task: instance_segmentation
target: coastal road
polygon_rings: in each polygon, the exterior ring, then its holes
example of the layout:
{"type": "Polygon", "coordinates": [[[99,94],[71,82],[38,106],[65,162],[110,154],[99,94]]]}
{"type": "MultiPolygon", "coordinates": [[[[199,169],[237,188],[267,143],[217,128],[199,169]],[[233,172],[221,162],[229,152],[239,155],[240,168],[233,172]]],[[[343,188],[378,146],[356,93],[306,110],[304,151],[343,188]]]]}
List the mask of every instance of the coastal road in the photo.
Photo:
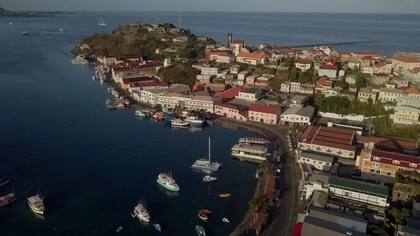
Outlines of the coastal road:
{"type": "Polygon", "coordinates": [[[261,124],[240,122],[225,118],[219,118],[217,119],[223,123],[235,123],[239,126],[260,132],[267,136],[274,141],[278,148],[278,152],[281,156],[283,169],[279,178],[281,183],[282,193],[280,200],[280,205],[275,210],[273,218],[270,224],[263,231],[261,235],[264,236],[291,236],[295,224],[297,219],[298,209],[298,188],[300,176],[299,169],[295,160],[290,157],[288,150],[289,150],[287,137],[288,129],[280,126],[272,126],[261,124]]]}

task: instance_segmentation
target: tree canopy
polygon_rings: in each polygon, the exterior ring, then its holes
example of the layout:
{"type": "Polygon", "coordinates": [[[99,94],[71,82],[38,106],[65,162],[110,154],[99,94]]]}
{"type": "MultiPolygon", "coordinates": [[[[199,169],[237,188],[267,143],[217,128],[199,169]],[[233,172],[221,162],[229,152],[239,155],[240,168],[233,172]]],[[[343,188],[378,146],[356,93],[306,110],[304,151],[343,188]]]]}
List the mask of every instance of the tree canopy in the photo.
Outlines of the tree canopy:
{"type": "Polygon", "coordinates": [[[196,69],[191,66],[191,64],[181,64],[177,65],[174,65],[170,67],[164,68],[162,68],[159,72],[159,76],[161,76],[165,82],[175,84],[173,83],[179,84],[183,84],[191,86],[193,85],[199,72],[200,71],[196,69]]]}

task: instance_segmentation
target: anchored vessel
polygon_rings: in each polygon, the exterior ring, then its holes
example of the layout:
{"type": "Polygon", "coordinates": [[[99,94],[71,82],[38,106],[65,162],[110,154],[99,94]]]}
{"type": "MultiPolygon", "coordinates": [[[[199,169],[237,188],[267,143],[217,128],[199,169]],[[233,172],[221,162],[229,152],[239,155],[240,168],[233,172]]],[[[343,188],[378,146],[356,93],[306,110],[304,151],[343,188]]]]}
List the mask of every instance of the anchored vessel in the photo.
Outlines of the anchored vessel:
{"type": "Polygon", "coordinates": [[[0,197],[0,207],[3,207],[8,205],[15,201],[16,201],[16,197],[14,193],[10,193],[4,196],[0,197]]]}
{"type": "Polygon", "coordinates": [[[190,125],[194,127],[202,127],[204,123],[204,120],[203,120],[196,116],[190,116],[186,118],[186,121],[189,122],[190,125]]]}
{"type": "Polygon", "coordinates": [[[198,236],[206,236],[206,233],[203,226],[199,225],[196,225],[195,228],[196,231],[198,236]]]}
{"type": "Polygon", "coordinates": [[[104,18],[99,18],[97,25],[100,26],[106,26],[106,24],[103,19],[104,18]]]}
{"type": "Polygon", "coordinates": [[[214,177],[210,175],[205,175],[203,178],[203,182],[207,182],[205,183],[217,181],[217,177],[214,177]]]}
{"type": "Polygon", "coordinates": [[[144,204],[141,202],[139,202],[135,207],[132,214],[132,217],[135,218],[137,217],[141,222],[148,224],[150,221],[150,215],[144,204]]]}
{"type": "Polygon", "coordinates": [[[185,120],[179,119],[175,119],[171,121],[171,125],[174,127],[185,127],[189,125],[189,122],[185,120]]]}
{"type": "Polygon", "coordinates": [[[255,162],[261,162],[265,160],[266,160],[269,155],[267,146],[261,145],[254,145],[242,143],[238,143],[240,144],[235,144],[231,149],[231,155],[239,159],[240,160],[245,160],[255,162]]]}
{"type": "Polygon", "coordinates": [[[191,167],[194,169],[205,171],[209,171],[214,172],[219,170],[222,165],[223,164],[221,164],[217,162],[211,162],[211,140],[209,136],[208,151],[208,160],[206,159],[199,159],[195,161],[191,167]]]}
{"type": "Polygon", "coordinates": [[[173,179],[171,175],[165,173],[161,173],[158,175],[157,182],[159,184],[166,189],[170,191],[176,192],[180,190],[180,189],[178,185],[174,179],[173,179]]]}
{"type": "Polygon", "coordinates": [[[43,215],[45,211],[45,206],[43,201],[43,197],[38,194],[33,196],[32,196],[27,199],[28,200],[28,204],[32,211],[37,214],[43,215]]]}

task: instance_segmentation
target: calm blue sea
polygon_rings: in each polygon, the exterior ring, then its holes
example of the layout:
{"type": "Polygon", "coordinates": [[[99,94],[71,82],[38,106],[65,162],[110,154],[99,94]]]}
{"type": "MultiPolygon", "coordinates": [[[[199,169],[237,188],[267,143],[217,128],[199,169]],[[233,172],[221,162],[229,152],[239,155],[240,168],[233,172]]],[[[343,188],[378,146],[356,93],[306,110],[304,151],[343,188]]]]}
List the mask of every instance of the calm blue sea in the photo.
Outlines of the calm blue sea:
{"type": "Polygon", "coordinates": [[[71,65],[70,49],[84,37],[96,32],[112,30],[119,25],[136,21],[177,23],[180,15],[182,25],[198,35],[207,35],[221,42],[225,42],[227,32],[233,32],[234,38],[246,40],[248,44],[269,43],[283,45],[290,45],[359,40],[380,40],[380,43],[353,45],[339,49],[377,51],[388,54],[394,51],[420,51],[420,15],[299,14],[283,13],[198,13],[145,12],[109,13],[81,13],[58,16],[54,18],[0,18],[0,99],[2,106],[0,110],[0,176],[8,176],[12,181],[12,185],[1,191],[0,195],[14,190],[20,199],[13,206],[0,210],[0,235],[114,235],[116,227],[121,225],[125,229],[119,235],[158,235],[149,227],[143,227],[130,217],[130,212],[138,200],[145,200],[154,220],[161,224],[163,229],[162,235],[194,235],[194,225],[199,223],[204,225],[209,235],[227,235],[239,221],[244,213],[255,186],[255,166],[231,160],[228,149],[242,136],[250,134],[244,130],[232,130],[219,127],[208,128],[196,133],[172,129],[158,122],[136,120],[132,111],[109,112],[103,107],[108,95],[106,90],[91,78],[93,71],[92,67],[71,65]],[[196,159],[207,154],[207,136],[212,136],[214,158],[224,163],[224,167],[218,175],[220,181],[211,185],[204,185],[201,181],[202,175],[192,172],[189,165],[196,159]],[[178,196],[169,196],[155,184],[157,173],[170,170],[182,189],[178,196]],[[28,209],[25,198],[39,190],[46,196],[47,212],[44,220],[38,218],[28,209]],[[208,223],[199,222],[196,211],[201,208],[212,208],[215,213],[208,223]],[[232,199],[225,201],[218,199],[217,192],[232,192],[232,199]],[[102,28],[96,27],[97,19],[103,17],[108,26],[102,28]],[[225,225],[220,222],[222,217],[229,217],[233,223],[225,225]],[[30,32],[28,37],[20,36],[23,30],[30,32]],[[57,32],[60,27],[65,32],[57,32]]]}

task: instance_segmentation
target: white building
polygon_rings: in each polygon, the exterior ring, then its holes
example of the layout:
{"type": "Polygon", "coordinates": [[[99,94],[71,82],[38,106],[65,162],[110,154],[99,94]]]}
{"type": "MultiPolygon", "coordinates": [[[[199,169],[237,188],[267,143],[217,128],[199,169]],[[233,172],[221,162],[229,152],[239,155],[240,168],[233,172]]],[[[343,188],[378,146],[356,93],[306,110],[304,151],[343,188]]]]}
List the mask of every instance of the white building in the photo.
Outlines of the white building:
{"type": "Polygon", "coordinates": [[[280,120],[282,124],[298,125],[311,125],[311,121],[315,111],[314,107],[310,106],[306,106],[304,107],[300,105],[294,105],[282,113],[280,117],[280,120]]]}
{"type": "Polygon", "coordinates": [[[169,90],[165,89],[145,89],[140,91],[136,93],[140,95],[139,96],[138,100],[136,99],[139,102],[147,104],[152,105],[152,106],[157,104],[157,98],[160,94],[164,94],[169,90]]]}
{"type": "Polygon", "coordinates": [[[216,67],[208,67],[205,66],[201,67],[201,74],[204,75],[218,75],[218,68],[216,67]]]}
{"type": "Polygon", "coordinates": [[[318,170],[322,171],[329,172],[334,162],[334,158],[335,157],[324,154],[320,154],[312,152],[304,151],[303,151],[299,153],[299,159],[302,163],[306,163],[308,165],[318,170]]]}
{"type": "Polygon", "coordinates": [[[278,107],[271,105],[262,104],[256,103],[254,103],[250,105],[248,113],[249,119],[249,121],[254,122],[259,122],[268,124],[272,125],[277,124],[278,120],[278,115],[279,111],[278,107]]]}
{"type": "Polygon", "coordinates": [[[241,90],[236,97],[237,99],[241,99],[249,101],[254,102],[258,100],[262,97],[262,91],[256,88],[251,88],[249,89],[241,90]]]}

